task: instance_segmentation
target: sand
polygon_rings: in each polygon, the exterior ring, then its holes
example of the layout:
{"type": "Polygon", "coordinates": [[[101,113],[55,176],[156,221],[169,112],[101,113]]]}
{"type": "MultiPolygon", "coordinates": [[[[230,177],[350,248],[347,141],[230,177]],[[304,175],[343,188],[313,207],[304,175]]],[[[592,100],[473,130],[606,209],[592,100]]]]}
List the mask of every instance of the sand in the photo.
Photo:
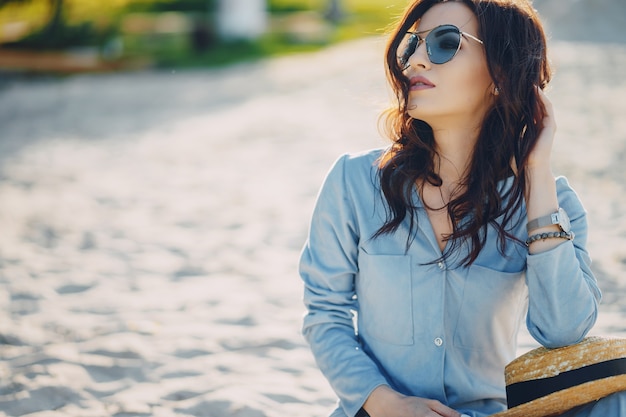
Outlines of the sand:
{"type": "MultiPolygon", "coordinates": [[[[316,193],[325,173],[338,154],[387,144],[377,132],[376,117],[388,100],[380,58],[382,42],[366,38],[317,53],[206,71],[164,71],[2,82],[0,94],[0,416],[96,416],[323,417],[336,401],[300,335],[301,285],[296,269],[316,193]]],[[[558,72],[549,94],[556,108],[559,129],[554,154],[554,172],[567,175],[588,210],[591,229],[589,247],[605,298],[593,335],[626,336],[626,148],[626,80],[626,44],[571,42],[554,39],[551,53],[558,72]]],[[[520,335],[520,353],[536,345],[526,334],[520,335]]]]}

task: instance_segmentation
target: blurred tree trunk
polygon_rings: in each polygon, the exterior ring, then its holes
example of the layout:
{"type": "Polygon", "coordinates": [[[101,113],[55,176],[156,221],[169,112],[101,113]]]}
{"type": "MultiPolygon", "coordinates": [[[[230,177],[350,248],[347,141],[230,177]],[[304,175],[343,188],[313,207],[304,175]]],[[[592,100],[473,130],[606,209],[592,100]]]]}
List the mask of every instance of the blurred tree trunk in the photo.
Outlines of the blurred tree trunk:
{"type": "Polygon", "coordinates": [[[325,13],[326,18],[330,21],[334,23],[338,23],[345,18],[345,11],[343,5],[343,0],[329,0],[327,6],[325,13]]]}
{"type": "Polygon", "coordinates": [[[58,34],[62,29],[64,24],[63,7],[63,0],[49,0],[50,6],[50,17],[45,30],[53,36],[58,34]]]}

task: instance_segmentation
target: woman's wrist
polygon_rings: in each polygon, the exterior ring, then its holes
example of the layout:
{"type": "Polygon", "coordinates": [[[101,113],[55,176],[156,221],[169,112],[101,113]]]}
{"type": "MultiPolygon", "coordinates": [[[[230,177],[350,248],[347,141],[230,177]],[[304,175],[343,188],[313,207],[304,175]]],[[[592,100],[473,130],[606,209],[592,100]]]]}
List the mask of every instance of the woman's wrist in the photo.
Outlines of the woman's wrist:
{"type": "Polygon", "coordinates": [[[556,184],[554,176],[549,168],[542,167],[527,171],[526,180],[527,180],[525,194],[527,210],[528,220],[544,216],[557,210],[559,206],[556,189],[556,184]]]}
{"type": "MultiPolygon", "coordinates": [[[[555,178],[549,166],[543,165],[527,170],[526,200],[527,218],[527,222],[548,215],[557,211],[559,207],[555,178]]],[[[563,242],[563,239],[533,239],[527,243],[531,254],[543,252],[551,249],[563,242]]],[[[545,233],[555,233],[560,231],[557,225],[549,225],[531,231],[535,235],[545,233]]]]}
{"type": "Polygon", "coordinates": [[[547,185],[550,186],[554,183],[554,178],[555,178],[550,166],[541,165],[533,168],[527,167],[526,172],[526,197],[529,198],[531,193],[537,191],[541,191],[541,189],[547,185]]]}
{"type": "Polygon", "coordinates": [[[385,417],[385,409],[389,409],[389,405],[398,400],[401,395],[388,386],[386,385],[381,385],[374,389],[364,404],[363,409],[372,417],[385,417]]]}

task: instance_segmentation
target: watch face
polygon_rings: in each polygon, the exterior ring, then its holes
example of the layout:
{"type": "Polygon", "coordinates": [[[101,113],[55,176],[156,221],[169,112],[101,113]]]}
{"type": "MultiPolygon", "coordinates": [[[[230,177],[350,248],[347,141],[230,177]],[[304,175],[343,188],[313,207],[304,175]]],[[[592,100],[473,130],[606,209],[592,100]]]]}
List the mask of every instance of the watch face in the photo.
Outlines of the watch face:
{"type": "Polygon", "coordinates": [[[559,225],[561,229],[565,232],[570,232],[571,228],[571,226],[569,218],[567,214],[564,209],[560,208],[559,207],[558,213],[559,221],[559,225]]]}

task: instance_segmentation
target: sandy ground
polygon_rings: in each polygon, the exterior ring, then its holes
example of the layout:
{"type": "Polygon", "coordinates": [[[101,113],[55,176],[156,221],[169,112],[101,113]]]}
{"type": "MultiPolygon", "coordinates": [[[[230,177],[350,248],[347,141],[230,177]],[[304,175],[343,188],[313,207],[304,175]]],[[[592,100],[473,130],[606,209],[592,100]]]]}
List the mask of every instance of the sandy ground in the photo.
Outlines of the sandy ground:
{"type": "MultiPolygon", "coordinates": [[[[377,134],[376,117],[388,100],[381,63],[381,41],[368,39],[334,47],[323,52],[212,71],[141,73],[2,83],[0,97],[0,416],[94,416],[323,417],[335,401],[300,335],[301,285],[295,268],[316,193],[327,169],[338,154],[386,144],[377,134]]],[[[567,175],[589,211],[591,230],[589,246],[605,300],[594,334],[626,337],[626,140],[626,45],[553,41],[552,56],[558,72],[549,95],[556,106],[559,129],[554,158],[555,172],[567,175]]],[[[535,346],[527,335],[520,335],[520,352],[535,346]]]]}

